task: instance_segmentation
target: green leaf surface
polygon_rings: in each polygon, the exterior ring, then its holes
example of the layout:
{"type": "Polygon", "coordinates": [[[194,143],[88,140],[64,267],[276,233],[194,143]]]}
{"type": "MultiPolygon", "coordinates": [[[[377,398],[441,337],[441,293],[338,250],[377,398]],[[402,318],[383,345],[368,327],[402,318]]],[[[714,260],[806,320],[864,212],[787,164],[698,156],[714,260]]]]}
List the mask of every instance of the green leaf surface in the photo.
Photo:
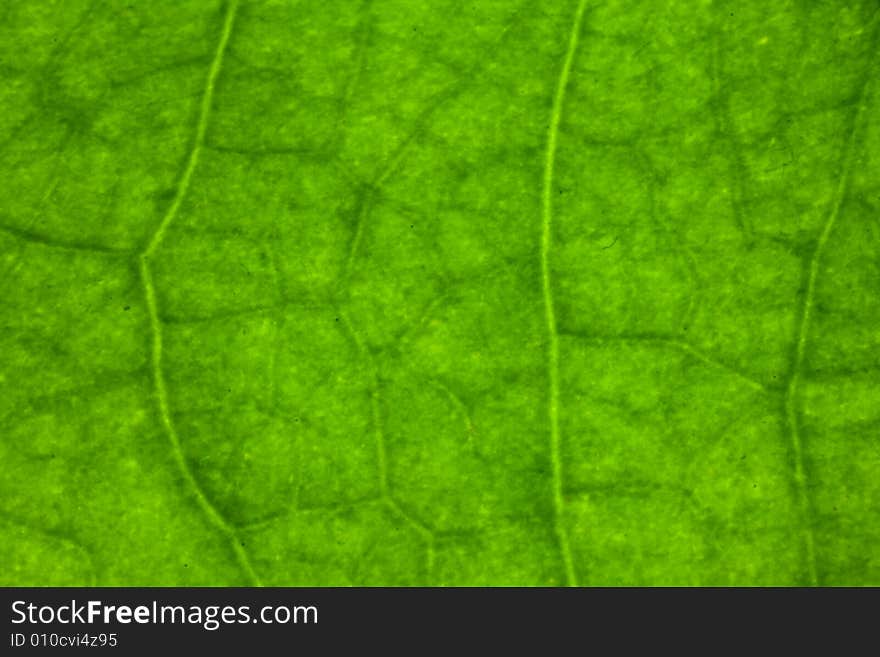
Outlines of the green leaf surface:
{"type": "Polygon", "coordinates": [[[245,0],[20,0],[0,7],[0,585],[879,585],[880,577],[880,18],[876,0],[779,1],[245,0]]]}

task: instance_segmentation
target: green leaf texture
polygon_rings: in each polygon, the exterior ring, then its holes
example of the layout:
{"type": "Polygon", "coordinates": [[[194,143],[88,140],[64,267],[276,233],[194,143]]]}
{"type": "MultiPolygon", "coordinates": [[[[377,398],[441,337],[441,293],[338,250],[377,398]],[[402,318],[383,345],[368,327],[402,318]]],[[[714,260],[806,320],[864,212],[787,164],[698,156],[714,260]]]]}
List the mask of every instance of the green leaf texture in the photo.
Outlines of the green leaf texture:
{"type": "Polygon", "coordinates": [[[24,0],[0,4],[0,578],[5,585],[880,585],[880,15],[877,1],[367,0],[24,0]]]}

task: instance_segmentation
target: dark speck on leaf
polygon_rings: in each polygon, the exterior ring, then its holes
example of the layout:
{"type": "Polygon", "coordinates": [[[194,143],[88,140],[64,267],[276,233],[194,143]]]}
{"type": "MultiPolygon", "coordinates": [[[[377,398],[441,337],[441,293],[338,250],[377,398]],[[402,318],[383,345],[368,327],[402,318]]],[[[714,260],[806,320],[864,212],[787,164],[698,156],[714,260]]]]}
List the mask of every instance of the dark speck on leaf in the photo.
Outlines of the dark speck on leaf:
{"type": "Polygon", "coordinates": [[[126,311],[130,310],[130,306],[126,305],[125,307],[124,305],[124,311],[126,311]]]}

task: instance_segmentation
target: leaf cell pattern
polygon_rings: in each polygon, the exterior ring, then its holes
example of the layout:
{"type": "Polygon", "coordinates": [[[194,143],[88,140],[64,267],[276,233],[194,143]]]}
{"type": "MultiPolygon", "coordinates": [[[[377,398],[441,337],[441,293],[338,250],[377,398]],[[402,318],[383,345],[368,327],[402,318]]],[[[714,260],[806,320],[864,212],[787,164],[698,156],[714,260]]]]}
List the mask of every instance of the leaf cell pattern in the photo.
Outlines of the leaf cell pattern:
{"type": "Polygon", "coordinates": [[[0,456],[0,545],[6,585],[860,585],[880,582],[880,448],[876,439],[880,410],[880,130],[877,75],[880,15],[875,2],[550,2],[353,0],[330,6],[308,0],[41,1],[3,4],[0,26],[0,162],[5,184],[0,196],[0,456]]]}

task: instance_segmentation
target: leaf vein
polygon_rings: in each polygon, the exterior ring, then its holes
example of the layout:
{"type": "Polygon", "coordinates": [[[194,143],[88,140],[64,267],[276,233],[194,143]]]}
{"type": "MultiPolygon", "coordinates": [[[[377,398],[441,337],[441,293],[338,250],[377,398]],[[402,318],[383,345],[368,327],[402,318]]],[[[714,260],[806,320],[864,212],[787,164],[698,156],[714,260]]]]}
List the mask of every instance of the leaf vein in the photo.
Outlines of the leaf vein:
{"type": "Polygon", "coordinates": [[[192,176],[197,164],[207,125],[213,94],[214,84],[221,67],[223,55],[232,31],[238,0],[228,0],[220,39],[208,75],[192,150],[172,203],[139,259],[139,269],[144,292],[152,339],[151,350],[151,363],[153,380],[161,421],[171,445],[173,457],[187,487],[209,523],[228,540],[239,566],[251,584],[261,586],[261,581],[253,567],[249,556],[236,530],[212,503],[202,489],[192,471],[183,450],[170,410],[167,388],[162,369],[163,342],[160,315],[155,286],[149,260],[161,242],[165,233],[177,214],[188,189],[192,176]]]}
{"type": "Polygon", "coordinates": [[[236,529],[229,523],[212,503],[199,484],[188,463],[171,414],[167,389],[162,369],[162,356],[163,344],[155,288],[149,266],[146,258],[140,258],[140,273],[145,294],[152,339],[151,350],[151,358],[152,374],[161,421],[171,445],[173,458],[187,486],[209,523],[213,526],[229,541],[240,567],[253,585],[261,586],[260,580],[252,566],[250,558],[238,536],[236,529]]]}
{"type": "Polygon", "coordinates": [[[809,584],[816,587],[819,583],[815,551],[815,538],[811,520],[812,502],[810,498],[804,462],[804,453],[800,419],[801,380],[803,376],[803,366],[808,345],[810,328],[821,261],[832,233],[839,217],[840,211],[848,190],[849,180],[857,150],[857,136],[864,116],[880,32],[878,11],[872,20],[874,24],[871,54],[861,86],[858,103],[853,113],[843,154],[841,171],[832,201],[832,205],[806,266],[807,276],[806,288],[798,311],[799,317],[797,333],[795,337],[795,351],[791,371],[786,388],[784,407],[786,423],[794,459],[794,479],[804,524],[804,537],[809,584]]]}
{"type": "Polygon", "coordinates": [[[541,272],[546,328],[548,335],[548,368],[549,390],[548,410],[550,429],[550,453],[552,480],[552,493],[554,516],[554,527],[564,566],[566,583],[570,586],[578,586],[568,534],[563,518],[564,508],[559,418],[559,336],[553,298],[550,265],[553,211],[552,203],[555,162],[559,129],[567,87],[575,55],[586,6],[586,0],[579,0],[572,25],[567,48],[558,79],[547,137],[542,190],[541,272]]]}
{"type": "Polygon", "coordinates": [[[161,243],[167,230],[176,217],[185,198],[198,162],[207,129],[214,93],[215,84],[221,69],[224,55],[232,32],[239,0],[229,0],[227,6],[220,38],[209,68],[201,103],[193,144],[185,167],[180,179],[172,202],[149,241],[142,255],[151,256],[161,243]]]}

